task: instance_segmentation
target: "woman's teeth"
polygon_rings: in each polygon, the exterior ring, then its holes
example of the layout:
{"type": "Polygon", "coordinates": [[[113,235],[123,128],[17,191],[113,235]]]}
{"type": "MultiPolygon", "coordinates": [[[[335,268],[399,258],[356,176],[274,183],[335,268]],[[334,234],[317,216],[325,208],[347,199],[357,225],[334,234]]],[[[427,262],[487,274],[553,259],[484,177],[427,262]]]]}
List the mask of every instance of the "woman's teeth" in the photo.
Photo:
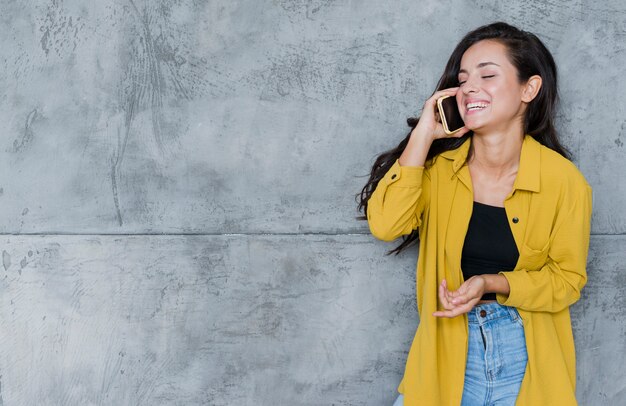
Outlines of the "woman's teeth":
{"type": "Polygon", "coordinates": [[[487,103],[469,103],[467,106],[467,110],[470,111],[485,108],[487,105],[487,103]]]}

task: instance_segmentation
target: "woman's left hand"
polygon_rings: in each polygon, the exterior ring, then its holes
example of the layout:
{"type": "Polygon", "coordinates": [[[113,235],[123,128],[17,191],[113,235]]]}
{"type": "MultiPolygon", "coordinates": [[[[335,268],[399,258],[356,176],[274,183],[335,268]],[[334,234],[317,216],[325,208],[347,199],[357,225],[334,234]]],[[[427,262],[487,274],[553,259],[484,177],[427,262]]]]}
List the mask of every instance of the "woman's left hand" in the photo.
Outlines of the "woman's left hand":
{"type": "Polygon", "coordinates": [[[460,314],[469,312],[482,297],[485,289],[486,281],[481,275],[475,275],[466,280],[456,291],[450,291],[447,287],[447,282],[444,278],[438,289],[438,296],[445,310],[433,312],[433,316],[440,317],[455,317],[460,314]]]}

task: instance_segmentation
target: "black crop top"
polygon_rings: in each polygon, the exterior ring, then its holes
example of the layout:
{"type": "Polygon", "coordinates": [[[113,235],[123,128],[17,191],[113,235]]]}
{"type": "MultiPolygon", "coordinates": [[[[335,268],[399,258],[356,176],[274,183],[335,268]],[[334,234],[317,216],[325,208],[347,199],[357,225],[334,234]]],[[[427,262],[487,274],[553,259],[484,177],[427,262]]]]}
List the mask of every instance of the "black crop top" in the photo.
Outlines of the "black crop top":
{"type": "MultiPolygon", "coordinates": [[[[518,261],[519,253],[512,234],[506,213],[505,208],[488,205],[474,201],[472,214],[463,246],[461,262],[461,267],[464,279],[466,280],[475,275],[488,274],[496,274],[501,271],[509,271],[513,270],[518,261]]],[[[496,300],[496,293],[486,293],[482,296],[482,300],[496,300]]]]}

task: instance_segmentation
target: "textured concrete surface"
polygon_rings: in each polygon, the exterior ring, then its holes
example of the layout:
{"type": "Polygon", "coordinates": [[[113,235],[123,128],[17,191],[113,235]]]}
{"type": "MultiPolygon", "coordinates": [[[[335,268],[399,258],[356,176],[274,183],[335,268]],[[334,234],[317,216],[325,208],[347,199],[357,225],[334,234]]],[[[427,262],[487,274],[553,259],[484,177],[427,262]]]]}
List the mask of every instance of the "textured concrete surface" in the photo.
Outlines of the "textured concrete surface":
{"type": "Polygon", "coordinates": [[[437,1],[359,2],[324,0],[224,1],[106,0],[95,2],[72,0],[0,0],[0,206],[4,278],[0,295],[0,405],[54,404],[375,405],[392,403],[417,320],[413,290],[417,248],[397,259],[382,254],[396,245],[373,240],[364,221],[356,221],[355,200],[376,155],[394,146],[406,135],[406,116],[418,115],[425,98],[430,95],[454,45],[469,29],[501,19],[538,34],[554,54],[560,69],[562,106],[557,120],[564,144],[574,152],[574,160],[595,190],[589,286],[573,309],[579,368],[578,385],[581,404],[617,404],[626,402],[626,380],[621,372],[626,346],[625,291],[626,229],[626,131],[623,68],[626,64],[626,6],[620,1],[437,1]]]}
{"type": "Polygon", "coordinates": [[[391,264],[384,256],[386,248],[366,235],[345,236],[13,236],[4,238],[4,264],[0,302],[0,362],[2,366],[2,397],[6,405],[66,404],[104,404],[153,405],[159,404],[260,405],[382,404],[390,402],[417,323],[414,287],[414,261],[409,254],[391,264]]]}
{"type": "MultiPolygon", "coordinates": [[[[322,236],[6,236],[3,240],[3,263],[0,304],[0,364],[2,368],[2,398],[6,405],[61,404],[91,404],[330,405],[391,404],[417,323],[415,297],[415,249],[392,259],[383,255],[389,246],[366,235],[322,236]]],[[[588,285],[571,309],[578,356],[578,393],[581,404],[621,404],[625,395],[621,372],[626,359],[623,311],[626,306],[626,267],[622,258],[626,237],[594,236],[591,243],[588,285]]]]}

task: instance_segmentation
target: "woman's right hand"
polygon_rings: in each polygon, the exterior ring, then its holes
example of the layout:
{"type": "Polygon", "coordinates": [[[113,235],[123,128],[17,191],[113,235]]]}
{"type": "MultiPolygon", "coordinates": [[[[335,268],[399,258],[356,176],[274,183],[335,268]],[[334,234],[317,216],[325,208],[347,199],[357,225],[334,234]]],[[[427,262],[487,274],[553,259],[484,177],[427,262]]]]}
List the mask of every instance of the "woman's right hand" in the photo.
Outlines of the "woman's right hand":
{"type": "Polygon", "coordinates": [[[450,135],[445,132],[442,125],[437,106],[437,100],[441,97],[447,95],[454,97],[459,89],[459,87],[452,87],[435,92],[429,99],[427,99],[423,107],[422,112],[417,125],[412,131],[412,136],[414,132],[421,137],[426,137],[432,140],[449,137],[452,138],[454,137],[459,138],[471,130],[467,129],[469,128],[463,127],[455,133],[450,135]]]}

